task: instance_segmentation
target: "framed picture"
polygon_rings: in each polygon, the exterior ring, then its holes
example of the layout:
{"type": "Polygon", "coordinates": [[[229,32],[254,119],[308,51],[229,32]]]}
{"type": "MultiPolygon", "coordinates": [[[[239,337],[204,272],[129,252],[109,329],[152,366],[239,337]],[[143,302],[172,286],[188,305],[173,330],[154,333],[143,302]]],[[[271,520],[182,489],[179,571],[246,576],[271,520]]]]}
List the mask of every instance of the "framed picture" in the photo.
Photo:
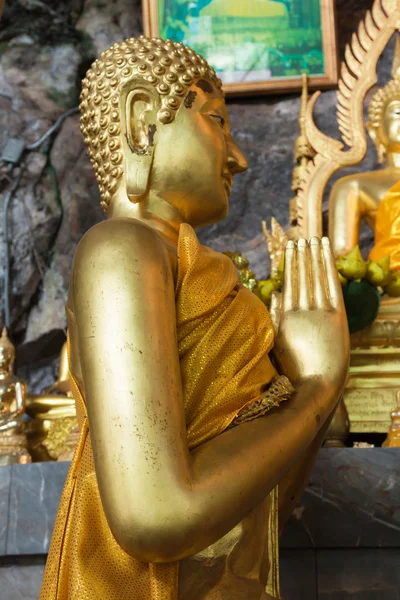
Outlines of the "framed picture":
{"type": "Polygon", "coordinates": [[[306,71],[309,75],[309,86],[316,88],[332,87],[337,83],[338,73],[334,5],[334,0],[142,0],[143,6],[145,34],[151,37],[159,37],[184,43],[205,57],[222,79],[226,93],[244,94],[301,90],[301,75],[306,71]]]}

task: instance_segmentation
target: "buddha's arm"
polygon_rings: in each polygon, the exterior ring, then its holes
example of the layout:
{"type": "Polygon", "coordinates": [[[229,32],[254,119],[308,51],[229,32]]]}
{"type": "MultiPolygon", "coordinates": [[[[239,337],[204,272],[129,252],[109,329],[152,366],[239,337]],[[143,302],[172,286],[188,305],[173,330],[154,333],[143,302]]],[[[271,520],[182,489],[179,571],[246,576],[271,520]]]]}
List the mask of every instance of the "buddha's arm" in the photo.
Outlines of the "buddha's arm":
{"type": "Polygon", "coordinates": [[[358,243],[360,232],[361,210],[359,194],[359,186],[357,181],[346,177],[336,182],[331,191],[329,202],[329,237],[332,243],[333,249],[335,256],[341,256],[351,251],[358,243]]]}
{"type": "Polygon", "coordinates": [[[313,311],[294,309],[294,295],[290,301],[294,275],[293,248],[287,252],[285,277],[286,301],[282,330],[277,339],[281,362],[291,364],[288,375],[294,380],[297,390],[292,399],[267,416],[228,431],[190,453],[187,444],[180,369],[177,350],[174,287],[170,264],[163,244],[154,231],[129,219],[113,219],[97,226],[84,237],[78,248],[74,264],[72,301],[75,312],[91,439],[99,488],[105,513],[116,540],[128,553],[145,561],[155,562],[172,561],[193,554],[223,536],[269,493],[313,439],[332,410],[343,385],[346,365],[330,358],[332,344],[347,344],[340,332],[344,317],[331,307],[323,291],[323,275],[316,266],[318,284],[315,290],[316,301],[320,303],[313,311]],[[295,370],[306,360],[311,363],[301,371],[302,376],[295,370]],[[299,344],[297,359],[293,359],[295,344],[299,344]]]}
{"type": "Polygon", "coordinates": [[[312,469],[333,417],[336,410],[336,406],[321,428],[313,441],[301,457],[293,465],[288,471],[279,483],[279,530],[282,531],[286,523],[296,506],[307,483],[311,474],[312,469]]]}

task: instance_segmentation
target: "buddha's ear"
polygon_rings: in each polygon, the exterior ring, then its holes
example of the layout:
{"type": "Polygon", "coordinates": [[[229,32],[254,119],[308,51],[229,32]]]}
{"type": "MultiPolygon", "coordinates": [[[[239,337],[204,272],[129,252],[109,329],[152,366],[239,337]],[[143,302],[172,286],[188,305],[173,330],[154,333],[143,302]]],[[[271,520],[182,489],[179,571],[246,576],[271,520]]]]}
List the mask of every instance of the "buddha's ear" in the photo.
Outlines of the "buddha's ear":
{"type": "Polygon", "coordinates": [[[377,130],[375,126],[370,122],[368,121],[366,124],[366,128],[368,132],[371,139],[376,146],[377,144],[377,130]]]}
{"type": "Polygon", "coordinates": [[[373,142],[376,148],[378,156],[378,163],[381,164],[384,162],[385,154],[385,148],[380,139],[378,132],[378,128],[368,121],[366,124],[366,127],[371,139],[373,142]]]}
{"type": "Polygon", "coordinates": [[[148,188],[154,153],[154,139],[156,131],[157,108],[158,96],[154,89],[141,85],[121,95],[121,119],[122,133],[125,152],[125,177],[127,194],[130,200],[135,203],[139,202],[144,198],[148,188]]]}

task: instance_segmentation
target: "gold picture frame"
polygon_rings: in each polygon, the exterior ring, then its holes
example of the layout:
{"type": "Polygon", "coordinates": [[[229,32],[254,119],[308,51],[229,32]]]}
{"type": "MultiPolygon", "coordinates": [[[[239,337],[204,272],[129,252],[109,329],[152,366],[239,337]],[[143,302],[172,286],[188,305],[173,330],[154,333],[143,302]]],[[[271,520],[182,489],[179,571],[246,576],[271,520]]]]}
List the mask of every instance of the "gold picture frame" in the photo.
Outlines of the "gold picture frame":
{"type": "Polygon", "coordinates": [[[142,0],[144,29],[146,35],[150,37],[162,37],[185,43],[204,56],[215,69],[223,81],[226,94],[244,95],[266,93],[296,92],[301,90],[303,72],[308,71],[309,75],[308,81],[310,88],[324,89],[334,87],[338,80],[338,63],[334,0],[265,0],[265,4],[257,0],[189,0],[185,2],[174,0],[142,0]],[[252,2],[257,9],[264,12],[260,18],[252,12],[252,2]],[[300,44],[309,52],[288,52],[297,49],[300,44]],[[302,21],[292,12],[296,9],[302,12],[302,21]],[[228,69],[220,68],[223,62],[230,65],[228,69]],[[254,61],[255,69],[249,68],[250,61],[254,61]],[[267,17],[268,10],[273,14],[271,18],[267,17]],[[238,39],[243,41],[242,45],[236,43],[238,39]],[[161,16],[164,21],[160,29],[161,16]],[[207,30],[211,33],[207,41],[207,30]],[[305,47],[308,38],[310,45],[305,47]]]}

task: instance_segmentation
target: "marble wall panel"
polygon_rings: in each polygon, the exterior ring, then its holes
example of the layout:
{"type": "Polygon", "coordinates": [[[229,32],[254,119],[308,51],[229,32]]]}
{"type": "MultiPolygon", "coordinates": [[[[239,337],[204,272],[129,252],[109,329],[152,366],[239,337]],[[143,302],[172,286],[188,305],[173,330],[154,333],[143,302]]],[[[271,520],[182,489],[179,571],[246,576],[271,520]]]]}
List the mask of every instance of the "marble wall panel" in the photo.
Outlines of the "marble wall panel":
{"type": "Polygon", "coordinates": [[[312,549],[298,550],[285,549],[280,551],[280,568],[281,592],[283,600],[297,600],[301,599],[314,600],[318,600],[317,589],[316,551],[312,549]]]}
{"type": "Polygon", "coordinates": [[[400,449],[336,449],[322,450],[314,467],[310,481],[299,504],[285,529],[281,542],[282,547],[400,547],[400,449]]]}
{"type": "Polygon", "coordinates": [[[9,516],[9,499],[10,491],[11,469],[6,467],[0,467],[0,556],[3,556],[6,552],[7,528],[9,516]]]}
{"type": "Polygon", "coordinates": [[[353,549],[319,550],[317,554],[318,588],[318,600],[400,600],[400,548],[395,549],[353,549]]]}
{"type": "Polygon", "coordinates": [[[14,465],[12,468],[10,498],[10,506],[6,552],[7,555],[39,554],[47,553],[63,486],[70,463],[48,463],[36,463],[28,465],[14,465]]]}
{"type": "Polygon", "coordinates": [[[1,600],[38,600],[45,562],[45,556],[36,557],[16,558],[11,561],[3,559],[0,563],[0,596],[1,600]]]}

